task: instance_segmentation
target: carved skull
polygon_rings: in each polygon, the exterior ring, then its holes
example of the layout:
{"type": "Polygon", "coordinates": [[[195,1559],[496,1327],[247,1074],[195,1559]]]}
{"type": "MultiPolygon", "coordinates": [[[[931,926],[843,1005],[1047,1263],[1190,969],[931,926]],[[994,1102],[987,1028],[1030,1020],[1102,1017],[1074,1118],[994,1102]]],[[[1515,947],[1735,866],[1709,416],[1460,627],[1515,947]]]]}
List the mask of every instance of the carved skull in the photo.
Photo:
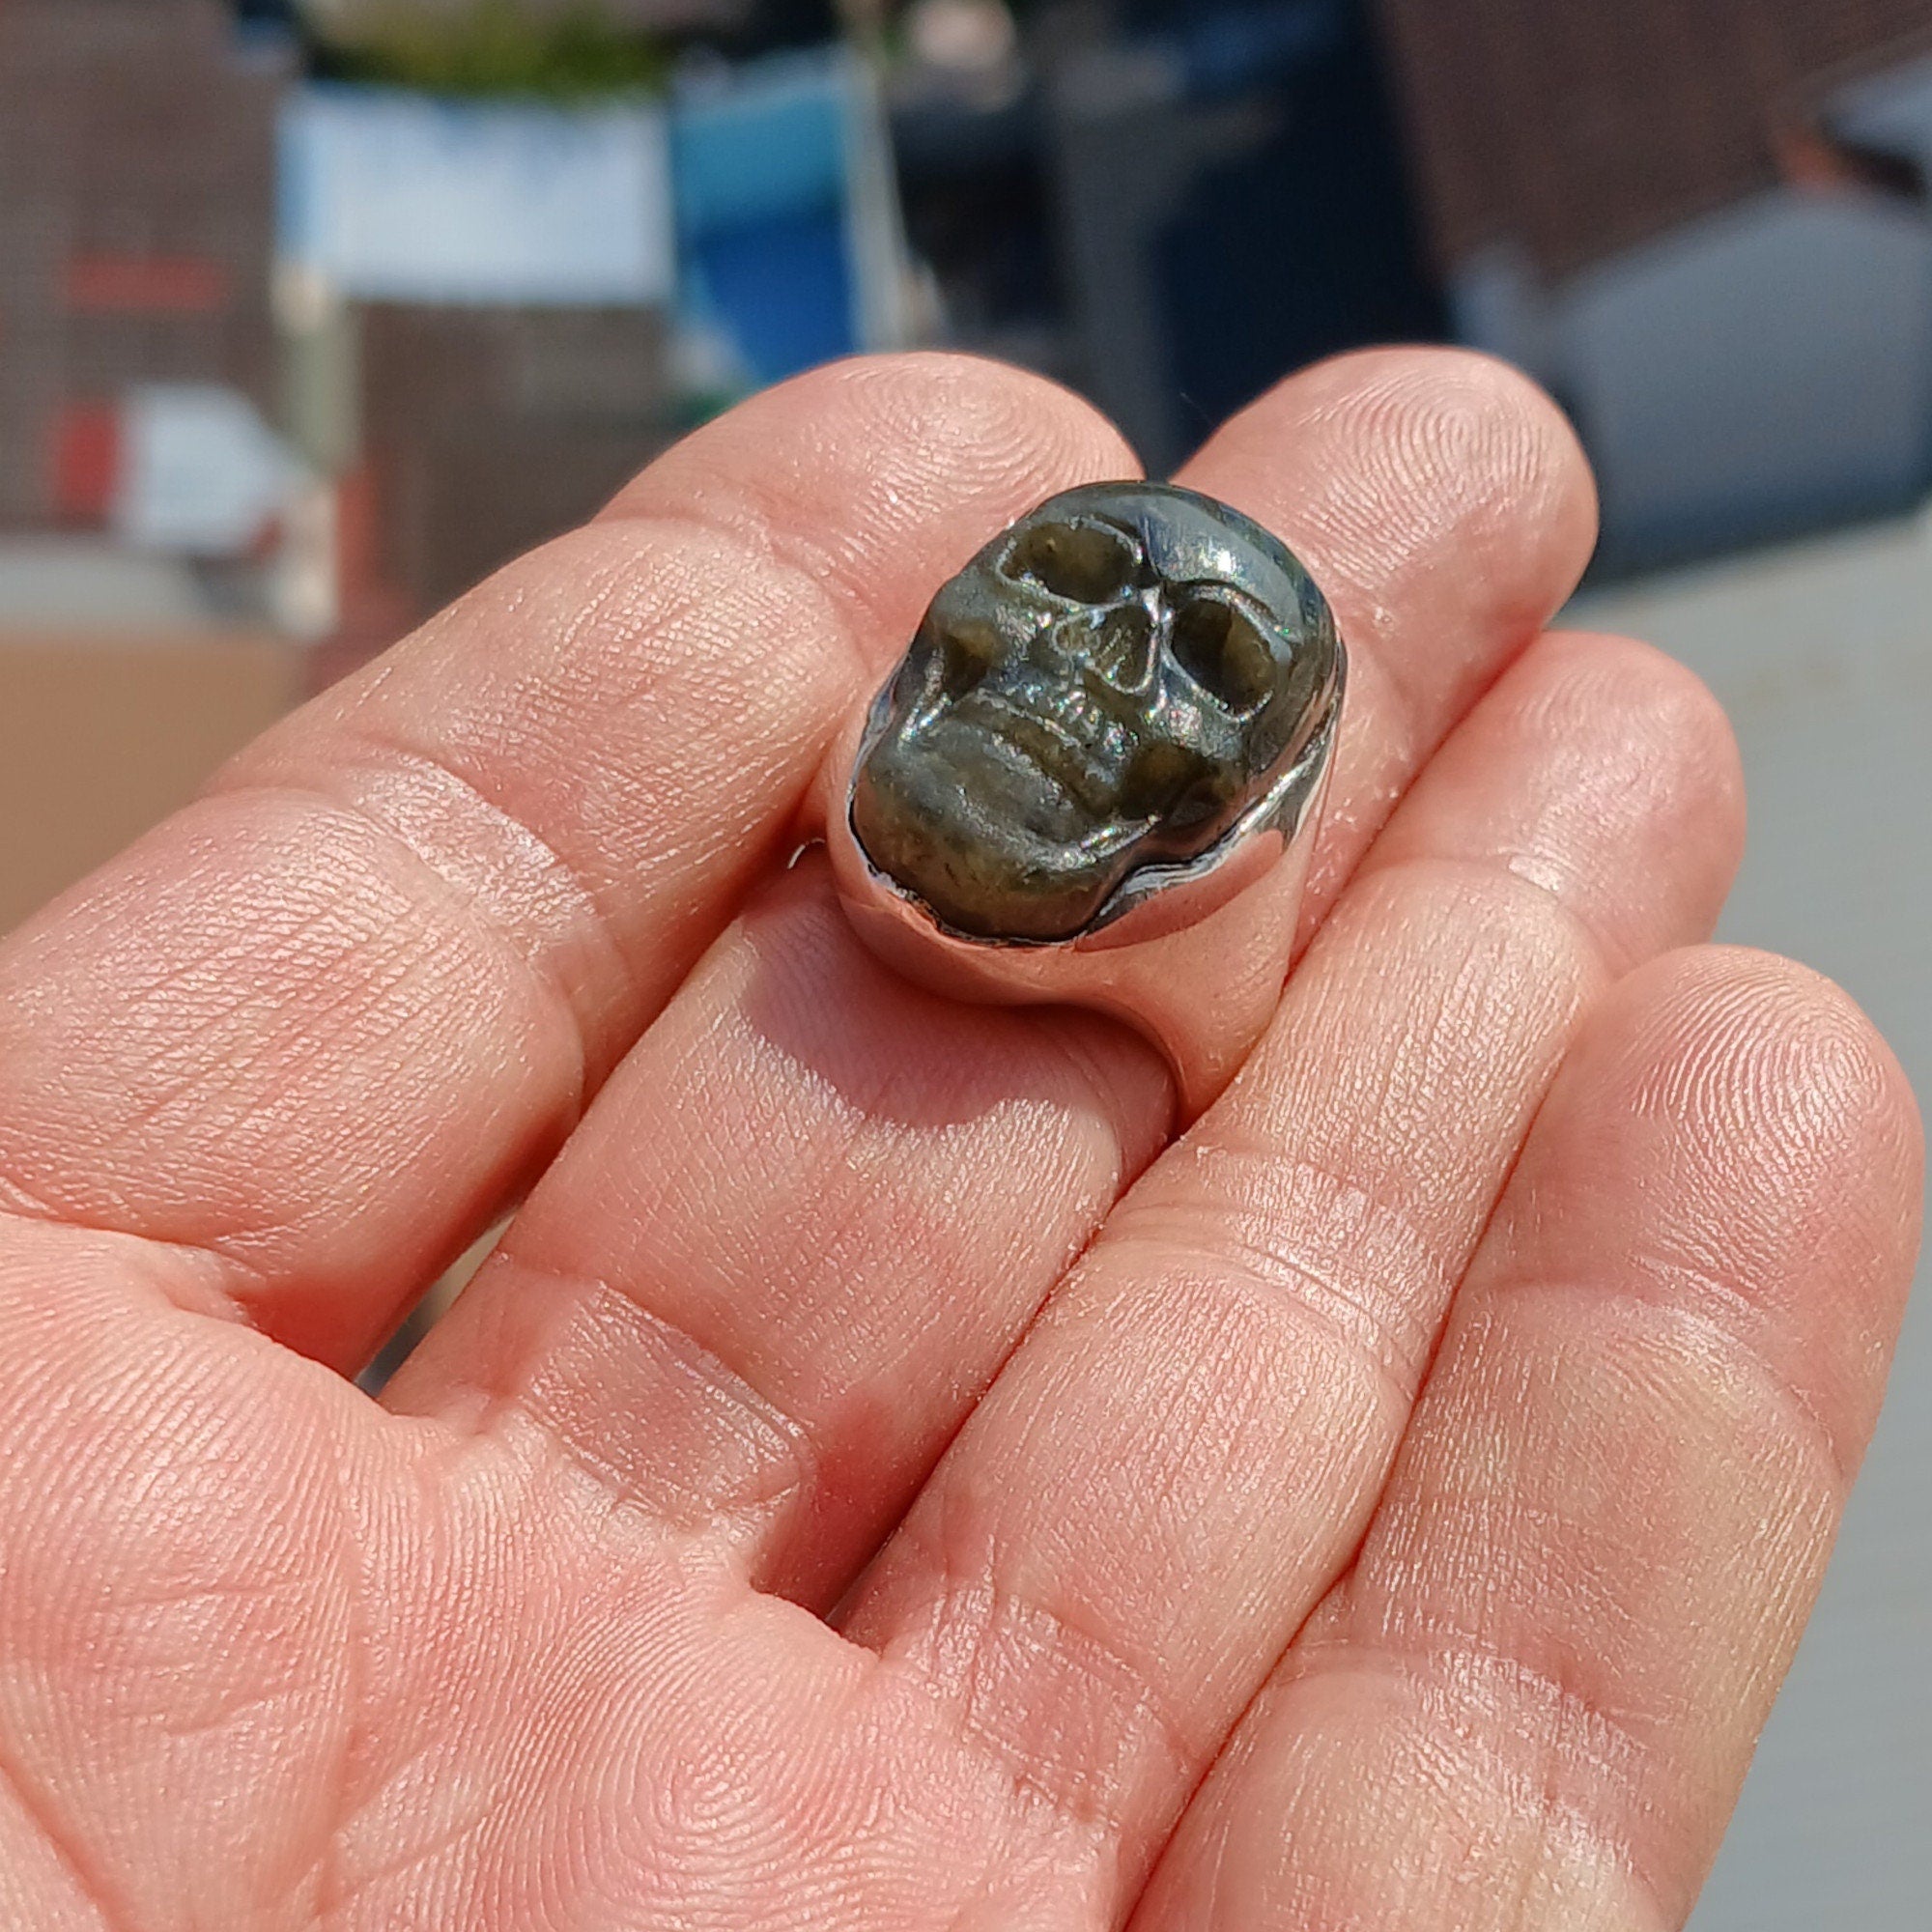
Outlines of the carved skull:
{"type": "Polygon", "coordinates": [[[1058,496],[1000,537],[940,591],[877,711],[852,785],[852,829],[871,863],[952,930],[976,939],[1041,943],[1066,940],[1104,923],[1122,887],[1148,867],[1205,867],[1268,793],[1331,711],[1339,692],[1340,653],[1327,603],[1294,556],[1258,525],[1208,498],[1167,485],[1114,483],[1058,496]]]}

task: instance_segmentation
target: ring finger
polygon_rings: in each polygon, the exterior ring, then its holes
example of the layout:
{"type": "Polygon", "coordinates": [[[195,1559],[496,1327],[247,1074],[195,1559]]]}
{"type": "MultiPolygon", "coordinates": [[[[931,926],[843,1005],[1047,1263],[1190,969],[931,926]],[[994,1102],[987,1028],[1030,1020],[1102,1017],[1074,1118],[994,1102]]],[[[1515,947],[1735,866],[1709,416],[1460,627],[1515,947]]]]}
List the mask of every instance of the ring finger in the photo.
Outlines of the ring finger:
{"type": "Polygon", "coordinates": [[[1708,931],[1727,889],[1741,842],[1741,788],[1727,726],[1694,678],[1645,647],[1607,638],[1546,639],[1482,703],[1410,795],[1296,973],[1273,1030],[1232,1090],[1129,1195],[1008,1365],[858,1593],[846,1633],[930,1679],[956,1722],[1058,1812],[1089,1861],[1100,1922],[1130,1901],[1138,1876],[1238,1714],[1358,1543],[1389,1471],[1448,1306],[1577,1027],[1605,987],[1637,960],[1708,931]]]}

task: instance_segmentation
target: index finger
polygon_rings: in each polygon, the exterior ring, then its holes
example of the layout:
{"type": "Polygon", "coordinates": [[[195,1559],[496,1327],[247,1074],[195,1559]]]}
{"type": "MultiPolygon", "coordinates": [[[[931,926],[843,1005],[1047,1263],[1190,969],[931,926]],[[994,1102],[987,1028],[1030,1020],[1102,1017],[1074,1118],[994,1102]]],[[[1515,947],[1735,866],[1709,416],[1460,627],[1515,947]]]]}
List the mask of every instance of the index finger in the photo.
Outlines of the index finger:
{"type": "Polygon", "coordinates": [[[411,1294],[552,1151],[599,1082],[670,994],[783,836],[835,724],[902,646],[927,592],[1004,525],[1060,488],[1132,470],[1131,453],[1090,408],[1037,378],[962,357],[918,356],[844,364],[765,394],[676,448],[594,525],[513,565],[363,673],[270,733],[191,806],[0,950],[0,1208],[211,1250],[225,1259],[235,1301],[277,1338],[339,1364],[359,1360],[411,1294]]]}

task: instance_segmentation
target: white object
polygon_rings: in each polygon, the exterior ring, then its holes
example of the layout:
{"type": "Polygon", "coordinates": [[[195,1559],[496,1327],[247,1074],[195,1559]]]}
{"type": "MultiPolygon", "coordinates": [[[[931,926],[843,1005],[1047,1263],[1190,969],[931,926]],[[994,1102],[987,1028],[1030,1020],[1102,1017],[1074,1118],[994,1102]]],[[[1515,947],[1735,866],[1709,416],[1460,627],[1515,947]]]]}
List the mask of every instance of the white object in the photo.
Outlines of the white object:
{"type": "Polygon", "coordinates": [[[122,540],[146,551],[192,556],[230,557],[246,554],[266,532],[303,481],[300,467],[242,393],[217,384],[145,384],[129,390],[123,405],[121,463],[112,507],[112,526],[122,540]]]}
{"type": "Polygon", "coordinates": [[[399,90],[323,86],[293,95],[282,116],[280,248],[285,259],[355,298],[449,304],[653,305],[668,301],[676,284],[668,139],[663,114],[646,102],[586,111],[515,103],[452,102],[399,90]]]}
{"type": "Polygon", "coordinates": [[[930,66],[969,73],[982,73],[998,70],[1012,61],[1018,53],[1018,35],[1012,15],[1003,0],[916,0],[907,14],[906,33],[916,58],[930,66]]]}

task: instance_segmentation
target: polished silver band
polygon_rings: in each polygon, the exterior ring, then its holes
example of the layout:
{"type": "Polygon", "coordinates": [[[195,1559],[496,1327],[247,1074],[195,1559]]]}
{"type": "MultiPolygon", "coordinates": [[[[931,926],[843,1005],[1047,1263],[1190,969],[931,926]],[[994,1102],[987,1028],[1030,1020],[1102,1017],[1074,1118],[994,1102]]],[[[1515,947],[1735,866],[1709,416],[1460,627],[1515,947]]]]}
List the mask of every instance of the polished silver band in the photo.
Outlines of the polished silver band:
{"type": "Polygon", "coordinates": [[[1234,509],[1175,486],[1130,483],[1068,492],[1003,533],[940,591],[905,660],[836,749],[821,791],[825,833],[840,898],[864,941],[905,975],[952,997],[1008,1004],[1073,1004],[1111,1013],[1145,1034],[1169,1060],[1189,1120],[1218,1096],[1269,1020],[1285,979],[1343,710],[1347,657],[1326,600],[1292,552],[1234,509]]]}

